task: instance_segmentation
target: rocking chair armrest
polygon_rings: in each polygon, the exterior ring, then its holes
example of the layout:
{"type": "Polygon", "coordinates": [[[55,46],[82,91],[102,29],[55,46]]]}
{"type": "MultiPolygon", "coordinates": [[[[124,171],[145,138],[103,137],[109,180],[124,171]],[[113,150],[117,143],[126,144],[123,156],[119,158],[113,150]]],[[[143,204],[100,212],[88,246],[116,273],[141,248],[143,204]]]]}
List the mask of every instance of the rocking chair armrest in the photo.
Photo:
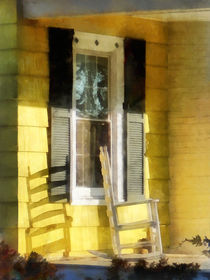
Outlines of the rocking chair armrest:
{"type": "Polygon", "coordinates": [[[114,206],[117,207],[129,206],[141,204],[148,204],[152,202],[154,203],[158,203],[160,201],[157,199],[145,199],[137,201],[125,202],[115,203],[114,206]]]}

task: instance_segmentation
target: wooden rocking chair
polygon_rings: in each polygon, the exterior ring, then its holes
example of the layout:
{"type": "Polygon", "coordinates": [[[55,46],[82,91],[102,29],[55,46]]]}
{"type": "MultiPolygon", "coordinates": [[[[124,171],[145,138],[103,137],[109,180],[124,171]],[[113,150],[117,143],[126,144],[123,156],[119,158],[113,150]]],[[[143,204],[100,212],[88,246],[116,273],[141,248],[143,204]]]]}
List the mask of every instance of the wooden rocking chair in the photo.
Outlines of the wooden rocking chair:
{"type": "Polygon", "coordinates": [[[114,195],[111,177],[109,157],[106,145],[105,147],[100,147],[100,159],[102,168],[103,182],[105,193],[105,199],[107,207],[107,214],[109,221],[111,236],[113,251],[116,256],[123,258],[143,258],[156,257],[161,256],[162,252],[162,246],[160,230],[158,214],[157,208],[157,204],[158,200],[151,199],[147,199],[136,202],[115,203],[114,199],[114,195]],[[139,213],[140,218],[139,221],[130,223],[119,223],[117,211],[117,207],[128,207],[132,205],[137,205],[139,204],[144,204],[147,206],[148,214],[148,219],[144,220],[141,219],[141,213],[139,213]],[[121,244],[120,239],[120,231],[140,229],[149,229],[150,233],[150,240],[141,240],[136,243],[125,244],[121,244]],[[137,248],[151,248],[151,250],[144,254],[122,254],[122,249],[137,248]]]}

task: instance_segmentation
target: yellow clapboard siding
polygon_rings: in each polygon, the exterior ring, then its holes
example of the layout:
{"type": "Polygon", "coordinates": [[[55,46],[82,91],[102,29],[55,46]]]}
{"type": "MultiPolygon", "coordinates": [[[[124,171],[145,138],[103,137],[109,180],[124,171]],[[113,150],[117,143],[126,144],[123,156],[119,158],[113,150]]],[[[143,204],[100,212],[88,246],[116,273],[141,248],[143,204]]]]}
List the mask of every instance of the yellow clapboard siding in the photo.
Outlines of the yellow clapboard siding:
{"type": "MultiPolygon", "coordinates": [[[[41,238],[38,236],[32,237],[32,248],[41,247],[41,246],[45,247],[46,245],[57,241],[57,243],[62,243],[64,249],[65,247],[65,245],[64,232],[62,228],[61,229],[57,229],[46,232],[47,233],[42,234],[41,238]]],[[[51,252],[47,252],[46,250],[45,254],[51,252]]]]}
{"type": "Polygon", "coordinates": [[[72,217],[72,227],[76,227],[80,226],[84,227],[85,226],[109,226],[108,219],[106,212],[106,207],[104,206],[74,206],[67,204],[66,203],[66,207],[67,215],[71,217],[72,217]]]}
{"type": "MultiPolygon", "coordinates": [[[[49,97],[49,80],[48,78],[38,77],[29,76],[25,75],[27,76],[18,76],[18,96],[19,100],[24,100],[30,102],[30,101],[35,102],[36,105],[42,106],[46,106],[46,102],[48,101],[49,97]]],[[[32,107],[32,105],[28,107],[32,107]]]]}
{"type": "Polygon", "coordinates": [[[170,153],[174,155],[185,154],[185,155],[192,154],[197,154],[197,155],[201,154],[205,154],[208,149],[210,144],[210,140],[208,136],[203,136],[203,134],[202,134],[197,137],[195,136],[197,135],[187,135],[171,136],[170,139],[170,153]]]}
{"type": "Polygon", "coordinates": [[[167,45],[157,44],[152,43],[148,43],[146,46],[146,64],[150,65],[159,66],[167,66],[168,60],[168,50],[167,45]]]}
{"type": "Polygon", "coordinates": [[[109,227],[72,227],[70,230],[71,249],[72,253],[73,251],[94,250],[106,249],[110,249],[112,248],[111,243],[109,227]]]}
{"type": "Polygon", "coordinates": [[[7,101],[5,100],[0,102],[0,125],[3,126],[16,126],[17,124],[17,103],[14,99],[14,101],[7,101]]]}
{"type": "MultiPolygon", "coordinates": [[[[182,241],[186,238],[190,239],[198,234],[199,234],[203,237],[204,236],[209,236],[210,234],[210,219],[208,218],[203,219],[199,218],[197,219],[174,219],[173,223],[170,227],[170,233],[172,245],[176,246],[182,241]]],[[[194,246],[191,243],[190,249],[192,250],[194,246]]],[[[198,254],[200,248],[195,248],[198,254]]],[[[189,252],[184,251],[188,254],[189,252]]]]}
{"type": "Polygon", "coordinates": [[[43,52],[47,52],[49,51],[48,40],[48,35],[47,28],[34,26],[26,25],[20,25],[18,30],[19,42],[19,48],[24,50],[33,51],[43,52]]]}
{"type": "Polygon", "coordinates": [[[20,177],[19,175],[18,180],[18,201],[21,202],[28,202],[29,200],[28,193],[27,178],[25,177],[20,177]]]}
{"type": "Polygon", "coordinates": [[[169,131],[171,126],[171,125],[176,124],[193,124],[208,123],[210,119],[210,116],[207,114],[205,114],[205,111],[199,111],[198,115],[194,114],[187,114],[187,111],[183,112],[178,112],[174,111],[176,112],[169,112],[168,117],[170,123],[169,127],[169,131]],[[201,121],[202,119],[202,123],[201,121]]]}
{"type": "MultiPolygon", "coordinates": [[[[26,180],[28,173],[28,166],[30,166],[31,173],[40,172],[48,167],[47,162],[47,154],[36,152],[38,139],[32,138],[34,132],[30,133],[30,126],[40,126],[47,127],[48,123],[46,105],[48,101],[49,88],[49,84],[46,59],[47,54],[40,53],[47,51],[45,43],[46,30],[33,27],[24,26],[19,32],[22,32],[20,45],[23,49],[38,51],[33,53],[31,52],[20,52],[20,72],[22,76],[18,77],[18,92],[19,106],[18,110],[19,116],[19,125],[28,127],[19,128],[20,138],[26,138],[18,148],[24,150],[27,148],[32,152],[18,152],[19,177],[19,188],[22,184],[22,190],[19,191],[19,198],[23,202],[28,200],[26,180]],[[40,39],[36,47],[33,43],[37,35],[40,34],[40,39]],[[40,70],[40,65],[40,61],[44,63],[44,67],[40,70]],[[38,75],[44,77],[34,77],[38,75]]],[[[86,250],[103,250],[112,249],[107,215],[106,217],[106,206],[73,206],[65,203],[65,209],[69,218],[71,218],[70,239],[71,255],[85,254],[86,250]]],[[[106,21],[107,17],[94,17],[88,25],[84,18],[68,19],[72,22],[72,26],[83,26],[83,30],[88,28],[93,32],[99,30],[100,25],[106,27],[98,32],[103,31],[103,34],[109,34],[126,36],[126,34],[135,38],[143,38],[153,42],[162,42],[166,43],[167,33],[166,24],[162,24],[150,21],[122,16],[116,16],[112,18],[116,24],[115,26],[112,21],[106,21]],[[121,23],[124,23],[124,29],[120,28],[121,23]],[[97,24],[93,24],[96,20],[97,24]],[[141,28],[143,24],[145,28],[141,28]]],[[[147,71],[150,71],[148,81],[154,88],[147,88],[148,96],[148,100],[147,105],[151,113],[148,116],[148,131],[152,133],[167,134],[167,109],[166,80],[165,69],[152,67],[147,67],[147,71]],[[164,86],[164,91],[158,88],[164,86]]],[[[47,232],[33,239],[33,247],[39,247],[40,252],[45,255],[51,253],[57,256],[62,256],[64,249],[65,241],[59,241],[58,236],[62,238],[63,234],[62,230],[58,231],[54,234],[49,229],[47,232]]],[[[166,59],[164,47],[150,45],[148,51],[150,54],[147,58],[147,63],[153,62],[156,66],[160,63],[165,64],[166,59]],[[152,49],[155,48],[156,60],[152,59],[152,49]]],[[[148,165],[152,175],[157,174],[164,177],[168,172],[168,167],[165,159],[150,158],[152,164],[148,165]],[[160,169],[156,168],[160,165],[160,169]]],[[[33,209],[32,214],[33,216],[42,214],[46,211],[54,211],[55,215],[64,204],[46,202],[41,206],[33,209]]],[[[61,214],[47,217],[33,224],[34,227],[41,228],[56,223],[65,222],[65,215],[61,214]]],[[[41,177],[30,181],[32,189],[38,187],[40,191],[34,196],[34,201],[46,197],[46,190],[42,190],[38,186],[43,184],[46,188],[45,179],[42,183],[41,177]]],[[[25,214],[24,218],[19,225],[22,230],[20,240],[24,241],[24,228],[26,229],[28,225],[26,203],[23,203],[19,206],[25,214]]],[[[121,214],[123,218],[134,219],[138,213],[135,209],[128,211],[123,210],[121,214]]],[[[163,215],[162,221],[168,223],[165,203],[160,208],[160,214],[163,215]]],[[[168,244],[167,226],[161,227],[161,229],[164,234],[164,244],[168,244]]],[[[145,236],[145,232],[141,231],[137,234],[126,234],[132,239],[145,236]]],[[[158,149],[158,144],[162,148],[163,143],[159,141],[156,148],[158,149]]],[[[25,250],[23,245],[22,251],[25,250]]]]}
{"type": "Polygon", "coordinates": [[[17,228],[18,224],[18,203],[16,202],[8,202],[6,203],[0,203],[0,228],[17,228]]]}
{"type": "Polygon", "coordinates": [[[153,158],[148,158],[149,164],[149,179],[167,179],[169,178],[168,163],[168,158],[166,157],[151,157],[153,158]]]}
{"type": "Polygon", "coordinates": [[[209,197],[201,192],[200,194],[191,194],[190,191],[184,193],[188,196],[184,197],[183,195],[174,195],[173,197],[173,201],[170,202],[170,206],[172,214],[171,213],[172,218],[189,219],[207,218],[206,217],[206,212],[210,211],[209,201],[209,197]]]}
{"type": "Polygon", "coordinates": [[[46,212],[45,216],[46,214],[46,219],[41,219],[34,222],[32,222],[33,226],[33,227],[38,228],[42,227],[46,227],[56,224],[54,225],[62,223],[65,224],[66,221],[65,216],[64,214],[60,213],[61,214],[56,214],[56,213],[52,216],[49,215],[49,213],[47,214],[46,212]],[[47,215],[51,216],[49,217],[47,217],[47,215]]]}
{"type": "Polygon", "coordinates": [[[145,133],[163,134],[167,134],[168,132],[168,116],[166,112],[147,112],[145,116],[145,133]]]}
{"type": "Polygon", "coordinates": [[[167,135],[149,134],[149,132],[146,136],[146,156],[168,156],[168,135],[167,135]]]}
{"type": "Polygon", "coordinates": [[[190,238],[194,235],[208,235],[209,231],[209,223],[208,219],[209,207],[209,203],[208,198],[210,193],[208,188],[209,182],[209,161],[210,157],[209,148],[209,135],[210,131],[209,122],[209,106],[210,102],[209,87],[209,47],[210,25],[206,22],[180,22],[176,24],[172,23],[169,24],[169,52],[168,54],[169,80],[169,151],[170,157],[169,162],[171,178],[170,185],[170,211],[171,223],[170,228],[171,242],[172,246],[183,253],[199,252],[199,249],[189,245],[183,245],[183,248],[178,248],[178,243],[186,238],[190,238]]]}
{"type": "Polygon", "coordinates": [[[168,94],[167,90],[154,89],[146,88],[146,101],[145,99],[146,105],[145,103],[146,108],[146,112],[153,112],[158,111],[163,112],[168,110],[168,94]]]}
{"type": "Polygon", "coordinates": [[[19,55],[18,72],[21,75],[27,75],[48,77],[49,75],[48,55],[47,53],[23,51],[19,51],[19,55]]]}
{"type": "Polygon", "coordinates": [[[17,151],[17,128],[15,127],[0,127],[0,151],[17,151]]]}
{"type": "Polygon", "coordinates": [[[201,177],[200,176],[186,177],[180,176],[175,178],[174,178],[170,184],[170,194],[174,196],[179,195],[183,195],[183,197],[185,196],[194,195],[194,196],[202,194],[208,196],[209,192],[210,177],[205,176],[201,177]]]}
{"type": "MultiPolygon", "coordinates": [[[[30,188],[32,194],[33,190],[37,190],[38,188],[38,192],[37,192],[39,195],[39,192],[46,191],[48,188],[47,181],[47,177],[42,177],[42,175],[38,176],[36,179],[30,180],[29,184],[28,182],[28,178],[26,177],[18,177],[18,186],[19,184],[18,193],[18,201],[21,202],[27,202],[29,201],[28,192],[29,192],[28,188],[30,188]],[[27,185],[28,183],[29,185],[29,186],[27,185]]],[[[43,198],[42,195],[41,198],[43,198]]],[[[32,200],[33,202],[33,199],[32,200]]]]}
{"type": "Polygon", "coordinates": [[[15,152],[0,152],[0,177],[13,177],[17,176],[18,171],[17,160],[17,153],[15,152]]]}
{"type": "Polygon", "coordinates": [[[0,201],[3,202],[13,202],[18,200],[17,193],[17,177],[9,177],[1,178],[0,176],[0,201]],[[10,191],[5,191],[5,190],[9,190],[10,191]]]}
{"type": "Polygon", "coordinates": [[[148,218],[147,207],[147,205],[143,204],[141,205],[135,205],[122,207],[118,207],[117,210],[119,222],[120,224],[129,223],[135,222],[141,220],[139,219],[145,220],[148,218]]]}
{"type": "MultiPolygon", "coordinates": [[[[67,217],[66,210],[66,205],[63,203],[50,203],[49,199],[48,202],[47,202],[40,206],[35,208],[31,209],[31,217],[33,218],[42,214],[43,213],[50,211],[59,210],[63,210],[63,214],[64,212],[67,217]]],[[[36,202],[34,202],[33,205],[36,205],[36,202]]],[[[69,217],[73,218],[72,217],[68,215],[68,217],[69,217]]]]}
{"type": "Polygon", "coordinates": [[[202,147],[204,141],[208,141],[209,131],[209,125],[208,121],[210,118],[208,115],[204,117],[199,117],[201,118],[192,115],[188,118],[182,115],[179,116],[181,117],[174,116],[174,118],[171,114],[170,119],[170,128],[169,126],[170,141],[173,145],[173,141],[176,141],[185,143],[189,142],[188,143],[190,147],[191,144],[190,141],[187,141],[187,136],[192,142],[195,141],[195,143],[191,145],[195,145],[197,141],[197,146],[199,145],[199,141],[201,141],[200,144],[202,147]],[[186,122],[181,122],[185,120],[186,118],[186,122]],[[200,123],[199,121],[200,118],[200,123]]]}
{"type": "Polygon", "coordinates": [[[169,198],[169,184],[168,180],[148,180],[149,191],[150,197],[154,199],[158,199],[162,202],[168,202],[169,198]]]}
{"type": "Polygon", "coordinates": [[[17,85],[17,78],[18,77],[10,75],[12,76],[0,76],[0,97],[1,103],[4,100],[11,100],[17,98],[17,90],[18,92],[17,85]]]}
{"type": "Polygon", "coordinates": [[[204,87],[202,88],[195,88],[190,90],[188,89],[176,89],[170,90],[169,99],[169,109],[171,112],[175,112],[186,113],[195,115],[199,116],[203,114],[202,112],[204,112],[208,109],[210,105],[209,96],[209,89],[210,87],[204,87]]]}
{"type": "Polygon", "coordinates": [[[120,234],[120,243],[122,244],[137,243],[138,241],[139,240],[143,238],[147,238],[148,237],[147,235],[147,231],[144,229],[134,229],[136,230],[121,231],[120,234]]]}
{"type": "Polygon", "coordinates": [[[167,89],[168,85],[168,78],[167,67],[162,67],[146,65],[146,87],[156,89],[154,88],[161,89],[167,89]]]}
{"type": "Polygon", "coordinates": [[[21,228],[29,228],[30,224],[29,216],[30,214],[28,210],[28,206],[27,203],[22,202],[18,202],[18,213],[19,211],[18,218],[18,227],[21,228]]]}
{"type": "Polygon", "coordinates": [[[168,225],[160,225],[160,227],[162,242],[163,248],[168,248],[171,242],[170,238],[169,227],[168,225]]]}
{"type": "Polygon", "coordinates": [[[5,243],[10,244],[11,248],[16,248],[17,250],[18,244],[18,229],[17,227],[15,228],[4,228],[4,239],[5,243]]]}
{"type": "MultiPolygon", "coordinates": [[[[169,55],[170,70],[181,70],[181,71],[190,69],[190,68],[195,66],[196,64],[198,69],[199,67],[200,69],[204,68],[208,68],[210,57],[208,56],[201,56],[198,54],[197,56],[193,56],[188,58],[182,58],[178,59],[174,58],[169,55]]],[[[199,49],[198,52],[199,54],[199,49]]]]}
{"type": "Polygon", "coordinates": [[[43,127],[48,127],[48,110],[47,106],[45,107],[39,105],[41,104],[32,104],[30,107],[30,103],[28,104],[24,104],[26,103],[22,101],[20,102],[19,100],[18,105],[18,125],[31,127],[30,126],[36,127],[40,127],[45,128],[43,127]]]}
{"type": "Polygon", "coordinates": [[[1,10],[0,17],[0,24],[16,23],[17,21],[17,11],[16,0],[4,0],[0,1],[0,12],[1,10]]]}
{"type": "Polygon", "coordinates": [[[178,59],[173,61],[171,60],[169,68],[170,72],[171,71],[175,70],[186,71],[190,69],[192,70],[194,67],[194,65],[197,65],[197,68],[198,70],[201,69],[208,67],[210,58],[209,56],[202,57],[204,56],[199,56],[199,52],[198,55],[190,58],[180,59],[180,60],[178,59]]]}
{"type": "Polygon", "coordinates": [[[31,174],[38,172],[42,172],[42,171],[47,169],[48,168],[47,157],[46,153],[34,152],[18,152],[18,175],[20,176],[27,177],[28,175],[28,166],[30,169],[31,174]]]}
{"type": "Polygon", "coordinates": [[[176,63],[178,62],[179,64],[181,60],[186,59],[193,59],[197,57],[201,57],[205,59],[205,58],[209,56],[209,53],[207,47],[206,49],[206,45],[204,45],[197,43],[198,44],[193,44],[181,45],[177,44],[171,45],[170,46],[168,49],[168,63],[170,64],[176,63]],[[197,55],[195,56],[194,54],[196,53],[197,55]]]}
{"type": "Polygon", "coordinates": [[[0,50],[12,49],[17,48],[17,25],[15,24],[7,24],[1,25],[0,23],[0,32],[1,36],[0,45],[0,50]]]}
{"type": "Polygon", "coordinates": [[[45,201],[49,201],[49,196],[47,186],[43,187],[45,186],[43,186],[42,190],[41,190],[38,192],[34,194],[31,194],[31,199],[34,204],[38,203],[36,204],[40,203],[39,202],[44,200],[45,201]]]}
{"type": "Polygon", "coordinates": [[[0,50],[0,75],[8,75],[12,74],[13,75],[18,74],[18,52],[15,50],[0,50]]]}
{"type": "Polygon", "coordinates": [[[189,67],[189,68],[182,69],[184,68],[178,69],[170,69],[169,67],[168,76],[168,80],[170,87],[177,88],[188,88],[196,86],[196,87],[207,86],[209,83],[207,78],[209,71],[207,68],[203,67],[199,68],[195,68],[189,67]]]}
{"type": "Polygon", "coordinates": [[[166,225],[170,224],[169,210],[169,206],[167,202],[159,202],[158,205],[159,220],[161,225],[166,225]]]}
{"type": "Polygon", "coordinates": [[[39,19],[38,22],[42,25],[46,26],[65,27],[72,28],[79,31],[101,34],[106,35],[110,35],[122,37],[128,37],[133,38],[144,39],[150,42],[163,43],[163,44],[167,43],[168,34],[167,29],[167,24],[165,23],[150,20],[142,19],[136,17],[132,17],[124,15],[114,14],[107,15],[81,16],[71,18],[43,19],[39,19]]]}
{"type": "Polygon", "coordinates": [[[18,130],[18,150],[22,152],[48,152],[47,130],[46,128],[36,127],[30,127],[20,126],[18,130]]]}
{"type": "Polygon", "coordinates": [[[188,154],[187,158],[185,154],[181,154],[173,155],[173,157],[170,157],[170,168],[173,172],[174,177],[175,176],[181,177],[204,176],[209,176],[210,174],[210,163],[209,159],[210,157],[210,153],[207,153],[203,154],[188,154]]]}
{"type": "Polygon", "coordinates": [[[19,253],[22,255],[26,254],[27,249],[26,248],[26,230],[27,229],[23,228],[18,227],[18,240],[16,245],[19,253]]]}
{"type": "Polygon", "coordinates": [[[201,45],[208,44],[209,28],[209,23],[207,22],[196,22],[192,22],[188,21],[190,22],[184,22],[180,23],[180,22],[173,23],[169,23],[168,26],[168,35],[169,33],[168,39],[168,43],[171,44],[185,44],[192,45],[197,44],[201,45]]]}

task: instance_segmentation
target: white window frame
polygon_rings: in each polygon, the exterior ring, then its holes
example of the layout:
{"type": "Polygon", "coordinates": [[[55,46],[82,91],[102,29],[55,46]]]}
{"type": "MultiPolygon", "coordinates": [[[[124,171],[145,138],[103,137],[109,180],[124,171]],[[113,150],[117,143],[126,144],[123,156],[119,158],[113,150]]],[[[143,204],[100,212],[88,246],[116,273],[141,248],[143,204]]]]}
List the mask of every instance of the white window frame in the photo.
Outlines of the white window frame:
{"type": "MultiPolygon", "coordinates": [[[[108,106],[110,111],[109,116],[111,135],[111,173],[115,196],[116,201],[123,201],[124,194],[123,191],[123,112],[124,90],[124,56],[123,39],[118,37],[101,35],[89,33],[75,32],[73,43],[73,81],[75,80],[76,72],[75,73],[76,66],[75,59],[76,53],[98,55],[109,57],[109,75],[108,106]]],[[[104,189],[102,188],[76,187],[76,115],[74,95],[75,97],[75,88],[73,85],[73,105],[70,111],[71,119],[71,151],[70,174],[71,179],[70,183],[71,187],[70,194],[71,205],[105,205],[104,196],[104,189]]]]}

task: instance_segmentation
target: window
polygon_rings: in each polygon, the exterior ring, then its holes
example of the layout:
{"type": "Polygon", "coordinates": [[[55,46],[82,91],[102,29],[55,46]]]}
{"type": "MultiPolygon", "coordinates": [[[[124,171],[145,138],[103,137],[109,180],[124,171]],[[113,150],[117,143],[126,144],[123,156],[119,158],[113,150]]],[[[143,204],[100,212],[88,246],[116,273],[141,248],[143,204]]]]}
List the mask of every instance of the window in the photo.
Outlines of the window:
{"type": "MultiPolygon", "coordinates": [[[[130,86],[124,89],[124,42],[122,38],[77,32],[71,32],[65,29],[61,30],[52,28],[49,32],[50,48],[50,102],[52,107],[51,112],[51,171],[51,196],[62,199],[67,195],[73,204],[104,204],[104,197],[103,182],[99,157],[99,146],[107,145],[111,161],[112,179],[116,199],[121,201],[127,198],[136,198],[136,194],[143,193],[143,115],[139,113],[139,94],[130,86]],[[138,97],[136,100],[135,93],[138,97]]],[[[129,69],[135,60],[135,55],[128,68],[125,67],[125,74],[130,71],[129,69]]]]}

